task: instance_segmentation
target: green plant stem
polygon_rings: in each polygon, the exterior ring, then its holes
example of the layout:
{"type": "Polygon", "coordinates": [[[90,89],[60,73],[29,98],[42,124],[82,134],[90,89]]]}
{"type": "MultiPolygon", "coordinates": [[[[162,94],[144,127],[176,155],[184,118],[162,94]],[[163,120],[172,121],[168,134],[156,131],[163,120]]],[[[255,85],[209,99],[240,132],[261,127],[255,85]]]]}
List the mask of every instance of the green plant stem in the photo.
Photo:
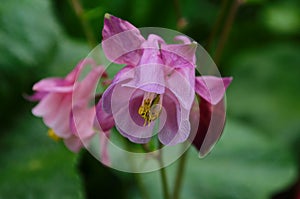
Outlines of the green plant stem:
{"type": "Polygon", "coordinates": [[[135,178],[137,184],[139,188],[141,195],[143,199],[150,199],[149,195],[148,194],[147,189],[145,187],[144,183],[143,183],[141,178],[141,174],[136,173],[134,174],[133,174],[135,178]]]}
{"type": "Polygon", "coordinates": [[[167,180],[165,168],[163,166],[160,170],[161,182],[162,180],[163,191],[164,199],[170,199],[170,197],[169,193],[167,180]]]}
{"type": "Polygon", "coordinates": [[[178,167],[176,176],[174,188],[173,199],[178,199],[180,195],[181,188],[184,174],[188,151],[185,151],[180,158],[178,167]]]}
{"type": "Polygon", "coordinates": [[[221,23],[224,18],[225,14],[226,14],[226,10],[228,6],[229,0],[223,0],[221,5],[221,9],[219,13],[216,21],[213,26],[212,30],[207,42],[207,49],[211,54],[211,52],[213,48],[213,42],[216,36],[218,31],[221,26],[221,23]]]}
{"type": "Polygon", "coordinates": [[[169,191],[168,186],[167,180],[166,171],[163,164],[162,155],[162,149],[161,151],[162,146],[160,143],[160,149],[158,159],[159,163],[161,167],[160,171],[160,175],[162,184],[163,192],[164,199],[170,199],[169,191]]]}
{"type": "Polygon", "coordinates": [[[224,27],[221,33],[220,37],[214,56],[214,60],[216,64],[217,65],[218,65],[224,48],[226,43],[227,42],[230,31],[232,28],[233,22],[235,18],[237,11],[242,2],[242,0],[233,0],[233,2],[225,22],[224,27]]]}
{"type": "Polygon", "coordinates": [[[71,5],[80,21],[81,24],[86,37],[90,47],[93,48],[97,45],[96,37],[95,36],[91,27],[89,23],[84,16],[84,10],[79,0],[69,0],[71,5]]]}

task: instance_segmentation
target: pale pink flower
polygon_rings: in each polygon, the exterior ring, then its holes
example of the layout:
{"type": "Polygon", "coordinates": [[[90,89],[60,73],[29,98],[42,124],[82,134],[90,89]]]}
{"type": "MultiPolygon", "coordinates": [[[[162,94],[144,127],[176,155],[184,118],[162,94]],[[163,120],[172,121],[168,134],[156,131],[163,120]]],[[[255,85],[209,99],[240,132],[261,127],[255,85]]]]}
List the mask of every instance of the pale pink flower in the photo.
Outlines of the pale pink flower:
{"type": "Polygon", "coordinates": [[[90,103],[94,98],[93,93],[96,87],[98,81],[104,72],[104,68],[100,66],[96,66],[92,60],[84,60],[77,65],[72,72],[71,72],[64,78],[47,78],[38,82],[33,86],[33,90],[37,92],[30,98],[33,100],[37,100],[40,102],[33,108],[32,112],[35,116],[39,116],[43,118],[44,123],[51,129],[52,129],[56,136],[64,140],[65,144],[71,151],[76,152],[80,150],[83,146],[83,143],[91,138],[95,132],[93,129],[93,123],[95,115],[95,107],[90,105],[90,103]],[[86,65],[92,65],[91,71],[85,76],[83,80],[78,80],[79,76],[86,65]]]}

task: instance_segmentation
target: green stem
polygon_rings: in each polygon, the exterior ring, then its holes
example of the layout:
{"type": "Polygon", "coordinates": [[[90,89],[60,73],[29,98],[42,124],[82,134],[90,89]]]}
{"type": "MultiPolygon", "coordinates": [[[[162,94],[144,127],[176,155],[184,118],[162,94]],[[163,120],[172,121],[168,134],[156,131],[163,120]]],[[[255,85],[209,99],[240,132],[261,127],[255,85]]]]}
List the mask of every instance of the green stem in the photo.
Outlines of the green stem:
{"type": "Polygon", "coordinates": [[[86,37],[91,48],[93,48],[97,45],[97,41],[94,34],[92,29],[89,23],[84,16],[84,10],[79,0],[70,0],[70,3],[76,14],[79,19],[86,37]]]}
{"type": "Polygon", "coordinates": [[[214,59],[214,60],[217,66],[218,65],[224,48],[229,36],[230,31],[232,27],[237,11],[239,7],[242,3],[242,0],[234,0],[231,7],[229,11],[229,13],[226,19],[223,30],[222,30],[220,38],[215,52],[214,59]]]}
{"type": "Polygon", "coordinates": [[[168,186],[167,180],[166,171],[163,164],[162,155],[162,149],[161,151],[162,146],[160,143],[160,149],[158,159],[159,163],[161,167],[160,171],[160,175],[162,184],[163,192],[164,199],[170,199],[169,191],[168,186]]]}
{"type": "Polygon", "coordinates": [[[144,185],[144,183],[143,183],[141,178],[141,174],[136,173],[134,174],[133,174],[135,178],[137,184],[139,188],[141,195],[143,199],[150,199],[149,195],[148,194],[147,190],[144,185]]]}
{"type": "Polygon", "coordinates": [[[177,172],[174,188],[173,199],[178,199],[180,195],[180,192],[182,184],[185,168],[187,157],[187,155],[188,151],[185,151],[180,158],[178,167],[177,172]]]}
{"type": "Polygon", "coordinates": [[[221,23],[224,17],[226,12],[226,7],[227,9],[229,0],[223,0],[222,2],[221,9],[218,16],[216,21],[213,26],[213,28],[207,42],[207,49],[210,53],[212,50],[213,46],[213,42],[216,36],[218,31],[221,26],[221,23]]]}

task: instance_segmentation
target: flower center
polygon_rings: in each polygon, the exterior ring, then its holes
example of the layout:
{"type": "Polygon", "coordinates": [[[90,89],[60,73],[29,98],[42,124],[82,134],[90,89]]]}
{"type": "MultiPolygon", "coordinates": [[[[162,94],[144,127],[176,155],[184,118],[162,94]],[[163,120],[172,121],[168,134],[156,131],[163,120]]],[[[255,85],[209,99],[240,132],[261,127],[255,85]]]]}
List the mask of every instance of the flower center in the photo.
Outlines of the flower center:
{"type": "Polygon", "coordinates": [[[142,104],[139,108],[138,110],[138,114],[145,120],[144,125],[145,127],[147,123],[149,126],[151,122],[157,119],[160,115],[162,107],[161,102],[160,96],[159,94],[151,93],[147,93],[146,95],[145,93],[144,99],[142,104]]]}

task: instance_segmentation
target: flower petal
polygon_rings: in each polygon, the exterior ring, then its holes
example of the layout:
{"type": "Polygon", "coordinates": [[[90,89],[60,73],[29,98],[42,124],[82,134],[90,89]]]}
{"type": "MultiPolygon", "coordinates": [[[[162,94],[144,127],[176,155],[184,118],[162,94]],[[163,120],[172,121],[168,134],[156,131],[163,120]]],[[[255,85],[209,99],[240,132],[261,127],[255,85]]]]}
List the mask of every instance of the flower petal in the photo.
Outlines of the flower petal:
{"type": "Polygon", "coordinates": [[[130,66],[127,66],[123,68],[115,75],[115,77],[113,81],[110,85],[104,92],[102,96],[103,107],[102,107],[105,112],[111,115],[112,113],[111,100],[112,94],[116,85],[122,82],[123,83],[125,83],[132,79],[134,76],[135,70],[131,69],[134,67],[130,66]]]}
{"type": "Polygon", "coordinates": [[[199,153],[201,157],[205,156],[212,148],[219,139],[223,131],[226,116],[224,98],[220,100],[218,104],[214,105],[205,100],[206,99],[201,98],[200,105],[200,119],[198,129],[195,137],[192,142],[195,147],[199,150],[199,153]]]}
{"type": "Polygon", "coordinates": [[[102,101],[102,99],[101,98],[96,107],[96,116],[94,122],[94,128],[95,128],[100,131],[104,131],[105,132],[113,128],[114,124],[114,120],[112,115],[107,113],[103,110],[102,101]]]}
{"type": "Polygon", "coordinates": [[[194,74],[193,70],[189,70],[187,67],[186,69],[182,69],[173,70],[172,74],[171,74],[167,77],[166,78],[166,87],[173,93],[179,101],[179,102],[186,110],[190,110],[195,96],[194,86],[194,82],[189,81],[194,79],[194,74]]]}
{"type": "Polygon", "coordinates": [[[176,68],[181,68],[190,67],[194,69],[195,67],[195,61],[196,59],[195,54],[197,46],[197,42],[192,42],[194,43],[186,44],[161,44],[161,53],[164,64],[171,67],[176,68]]]}
{"type": "Polygon", "coordinates": [[[167,115],[166,121],[162,129],[159,133],[158,136],[160,141],[165,145],[174,145],[183,142],[188,138],[190,131],[189,114],[189,110],[184,109],[179,103],[170,91],[168,91],[164,96],[163,101],[163,105],[166,111],[166,117],[167,115]]]}
{"type": "Polygon", "coordinates": [[[38,82],[33,86],[33,90],[35,91],[46,92],[62,92],[60,93],[71,92],[73,89],[73,83],[71,82],[69,82],[62,78],[47,78],[38,82]]]}
{"type": "Polygon", "coordinates": [[[71,133],[70,129],[69,128],[69,114],[71,109],[71,105],[70,103],[71,99],[71,95],[67,95],[56,93],[50,93],[43,99],[40,102],[32,111],[35,116],[39,116],[43,117],[44,122],[49,128],[53,129],[56,134],[60,137],[62,138],[66,138],[70,137],[71,133]]]}
{"type": "Polygon", "coordinates": [[[100,146],[100,159],[103,164],[109,166],[111,163],[108,151],[108,146],[110,134],[110,131],[105,131],[107,132],[99,132],[100,146]]]}
{"type": "Polygon", "coordinates": [[[74,136],[72,136],[69,138],[64,140],[64,142],[68,149],[71,150],[71,151],[76,153],[80,151],[80,150],[83,146],[82,142],[81,141],[78,137],[74,136]]]}
{"type": "Polygon", "coordinates": [[[141,44],[145,40],[138,29],[128,22],[109,14],[105,14],[104,22],[104,26],[102,32],[103,39],[102,44],[103,49],[106,56],[110,61],[121,64],[127,64],[136,65],[139,61],[142,51],[140,48],[141,44]]]}
{"type": "Polygon", "coordinates": [[[218,104],[222,99],[224,96],[226,88],[228,87],[232,80],[232,78],[230,77],[224,78],[220,78],[213,76],[202,76],[200,77],[196,77],[195,88],[196,93],[210,103],[214,105],[218,104]]]}
{"type": "Polygon", "coordinates": [[[143,140],[146,138],[151,138],[153,134],[153,128],[155,123],[151,121],[150,125],[143,126],[143,122],[137,122],[139,117],[142,117],[138,115],[138,109],[141,104],[136,104],[132,106],[131,104],[140,101],[138,100],[133,100],[136,98],[140,99],[139,97],[144,95],[144,91],[127,87],[117,84],[111,97],[112,101],[112,112],[115,122],[116,127],[121,131],[124,132],[124,135],[132,140],[136,140],[138,143],[138,140],[143,140]],[[137,110],[132,111],[133,107],[137,110]]]}

